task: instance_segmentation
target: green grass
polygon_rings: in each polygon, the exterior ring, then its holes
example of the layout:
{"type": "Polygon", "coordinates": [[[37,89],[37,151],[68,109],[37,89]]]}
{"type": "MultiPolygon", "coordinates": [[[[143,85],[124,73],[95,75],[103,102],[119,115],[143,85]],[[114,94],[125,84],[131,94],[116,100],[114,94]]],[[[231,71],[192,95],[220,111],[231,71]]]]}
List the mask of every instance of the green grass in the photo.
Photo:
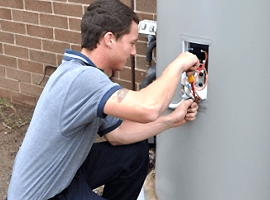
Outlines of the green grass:
{"type": "Polygon", "coordinates": [[[17,128],[19,128],[26,125],[29,125],[30,122],[32,117],[32,112],[28,111],[30,112],[19,113],[14,105],[8,99],[0,98],[0,120],[4,127],[10,132],[17,128]]]}

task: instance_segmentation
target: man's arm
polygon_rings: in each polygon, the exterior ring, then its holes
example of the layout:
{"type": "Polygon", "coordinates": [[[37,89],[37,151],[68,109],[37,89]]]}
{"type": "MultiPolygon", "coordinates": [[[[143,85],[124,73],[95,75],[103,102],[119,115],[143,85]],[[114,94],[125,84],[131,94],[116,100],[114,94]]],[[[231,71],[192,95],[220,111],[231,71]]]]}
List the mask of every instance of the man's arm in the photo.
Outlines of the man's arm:
{"type": "Polygon", "coordinates": [[[123,119],[143,123],[154,121],[163,113],[170,103],[173,97],[183,71],[192,71],[199,67],[199,61],[195,55],[187,52],[184,53],[180,54],[178,58],[173,61],[164,71],[158,79],[151,84],[145,88],[139,91],[133,91],[126,89],[122,89],[114,93],[108,100],[105,105],[104,109],[104,113],[110,115],[123,119]]]}
{"type": "Polygon", "coordinates": [[[146,123],[140,123],[124,120],[123,122],[118,128],[104,136],[112,145],[121,145],[134,143],[145,140],[162,132],[166,130],[171,128],[180,126],[187,121],[191,121],[195,119],[197,113],[198,105],[191,100],[187,100],[182,103],[175,111],[168,115],[159,117],[158,119],[152,122],[146,123]]]}

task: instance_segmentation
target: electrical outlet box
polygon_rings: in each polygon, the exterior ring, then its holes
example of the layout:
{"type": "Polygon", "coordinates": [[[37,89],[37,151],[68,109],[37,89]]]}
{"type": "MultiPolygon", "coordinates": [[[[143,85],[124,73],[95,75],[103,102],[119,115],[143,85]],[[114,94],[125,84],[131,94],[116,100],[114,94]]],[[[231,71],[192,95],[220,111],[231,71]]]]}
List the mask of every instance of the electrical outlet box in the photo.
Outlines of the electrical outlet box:
{"type": "Polygon", "coordinates": [[[140,21],[140,22],[138,26],[139,28],[139,33],[146,36],[152,35],[154,36],[156,35],[157,27],[157,22],[155,21],[147,20],[144,20],[140,21]]]}
{"type": "Polygon", "coordinates": [[[199,100],[205,100],[207,97],[208,76],[208,70],[209,50],[209,45],[197,43],[196,42],[184,41],[184,39],[182,45],[183,47],[183,51],[188,51],[196,55],[200,61],[200,67],[195,71],[193,75],[195,79],[195,80],[192,86],[188,81],[188,78],[185,72],[182,75],[181,79],[182,89],[182,94],[183,92],[182,98],[186,99],[191,98],[195,98],[195,96],[199,97],[199,100]]]}

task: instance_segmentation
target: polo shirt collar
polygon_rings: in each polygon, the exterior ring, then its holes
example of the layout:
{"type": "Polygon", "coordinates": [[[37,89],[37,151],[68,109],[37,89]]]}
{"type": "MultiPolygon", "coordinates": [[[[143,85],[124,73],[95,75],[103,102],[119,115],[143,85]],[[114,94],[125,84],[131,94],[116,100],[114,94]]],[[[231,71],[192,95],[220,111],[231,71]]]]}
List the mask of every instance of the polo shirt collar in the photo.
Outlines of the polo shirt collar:
{"type": "Polygon", "coordinates": [[[96,67],[97,68],[95,64],[86,56],[82,54],[79,52],[73,50],[67,49],[66,49],[63,57],[63,61],[65,61],[76,60],[81,61],[87,65],[94,67],[96,67]]]}

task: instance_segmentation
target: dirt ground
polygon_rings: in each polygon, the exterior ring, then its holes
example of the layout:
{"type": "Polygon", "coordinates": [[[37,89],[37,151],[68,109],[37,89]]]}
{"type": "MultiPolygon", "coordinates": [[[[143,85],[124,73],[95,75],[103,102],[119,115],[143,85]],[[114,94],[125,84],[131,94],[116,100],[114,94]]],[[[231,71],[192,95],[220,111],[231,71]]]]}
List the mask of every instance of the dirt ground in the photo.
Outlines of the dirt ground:
{"type": "MultiPolygon", "coordinates": [[[[0,98],[0,154],[1,158],[0,167],[0,200],[4,199],[6,195],[12,171],[12,168],[15,157],[24,137],[29,124],[31,120],[34,109],[35,108],[24,105],[11,104],[8,100],[0,98]]],[[[148,175],[144,185],[144,187],[147,193],[148,200],[156,200],[155,189],[155,168],[154,166],[148,175]]],[[[154,151],[150,151],[151,159],[153,163],[154,157],[154,151]]],[[[99,195],[102,191],[102,187],[95,190],[99,195]]],[[[97,143],[101,140],[97,138],[97,143]]]]}

